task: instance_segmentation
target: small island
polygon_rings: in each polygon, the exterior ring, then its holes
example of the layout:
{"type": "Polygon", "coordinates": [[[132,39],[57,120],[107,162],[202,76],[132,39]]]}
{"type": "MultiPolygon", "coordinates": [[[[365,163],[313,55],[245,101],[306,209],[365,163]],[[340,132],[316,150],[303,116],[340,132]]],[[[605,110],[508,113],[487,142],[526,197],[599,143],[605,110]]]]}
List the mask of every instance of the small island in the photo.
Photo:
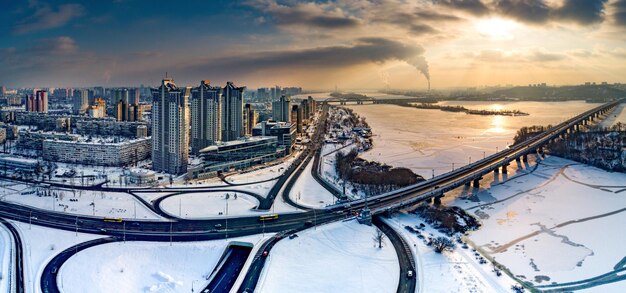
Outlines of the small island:
{"type": "Polygon", "coordinates": [[[405,106],[412,107],[422,109],[435,109],[443,111],[452,112],[463,112],[472,115],[490,115],[513,116],[527,116],[530,114],[517,110],[479,110],[469,109],[462,106],[453,106],[439,105],[428,103],[415,104],[413,103],[407,103],[403,105],[405,106]]]}

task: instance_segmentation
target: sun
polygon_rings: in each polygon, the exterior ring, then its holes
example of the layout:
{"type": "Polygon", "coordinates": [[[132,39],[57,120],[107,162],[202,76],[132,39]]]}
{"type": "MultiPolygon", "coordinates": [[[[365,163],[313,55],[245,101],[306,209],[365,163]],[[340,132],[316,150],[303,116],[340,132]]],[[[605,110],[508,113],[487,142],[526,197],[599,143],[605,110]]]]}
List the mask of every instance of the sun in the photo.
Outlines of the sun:
{"type": "Polygon", "coordinates": [[[510,40],[514,38],[514,32],[518,25],[513,21],[505,19],[499,18],[488,18],[479,20],[475,23],[475,27],[479,34],[491,40],[510,40]]]}

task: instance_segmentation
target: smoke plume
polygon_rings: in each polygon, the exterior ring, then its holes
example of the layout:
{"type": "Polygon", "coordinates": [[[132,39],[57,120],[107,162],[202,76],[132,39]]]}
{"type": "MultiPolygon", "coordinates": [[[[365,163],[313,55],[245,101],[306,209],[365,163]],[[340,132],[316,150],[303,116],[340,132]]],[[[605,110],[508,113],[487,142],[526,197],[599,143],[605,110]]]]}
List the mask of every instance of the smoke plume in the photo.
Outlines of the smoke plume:
{"type": "Polygon", "coordinates": [[[407,60],[407,62],[410,64],[423,74],[426,79],[428,83],[428,90],[430,90],[430,79],[429,66],[424,56],[420,55],[407,60]]]}

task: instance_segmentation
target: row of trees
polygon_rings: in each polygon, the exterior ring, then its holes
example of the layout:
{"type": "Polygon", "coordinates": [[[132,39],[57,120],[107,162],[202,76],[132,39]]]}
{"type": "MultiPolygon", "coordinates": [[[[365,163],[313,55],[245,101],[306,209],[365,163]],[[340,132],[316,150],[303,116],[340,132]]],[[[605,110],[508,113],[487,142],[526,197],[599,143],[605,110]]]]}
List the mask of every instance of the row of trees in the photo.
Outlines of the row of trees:
{"type": "Polygon", "coordinates": [[[514,137],[513,141],[514,144],[518,144],[523,142],[528,139],[536,135],[540,134],[544,132],[548,129],[552,127],[551,125],[546,126],[536,125],[535,125],[527,127],[523,127],[519,129],[514,137]]]}
{"type": "Polygon", "coordinates": [[[390,166],[381,164],[377,162],[371,162],[358,158],[358,153],[354,150],[346,154],[339,152],[336,153],[336,171],[340,178],[358,184],[384,186],[406,186],[425,180],[420,176],[415,174],[410,170],[406,168],[391,168],[390,166]]]}

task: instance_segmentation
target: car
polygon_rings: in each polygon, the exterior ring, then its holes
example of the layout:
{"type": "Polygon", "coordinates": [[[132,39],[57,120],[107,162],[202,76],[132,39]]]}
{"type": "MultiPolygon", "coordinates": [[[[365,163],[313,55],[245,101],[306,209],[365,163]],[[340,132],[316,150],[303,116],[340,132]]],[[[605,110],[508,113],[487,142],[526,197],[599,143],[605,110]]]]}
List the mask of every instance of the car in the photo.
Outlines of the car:
{"type": "Polygon", "coordinates": [[[314,223],[310,220],[309,220],[304,223],[306,227],[307,226],[312,226],[313,224],[314,223]]]}
{"type": "Polygon", "coordinates": [[[293,239],[298,237],[298,235],[296,234],[291,234],[289,237],[289,239],[293,239]]]}
{"type": "Polygon", "coordinates": [[[219,232],[215,229],[213,229],[208,232],[210,233],[215,233],[219,232]]]}
{"type": "Polygon", "coordinates": [[[107,230],[103,228],[100,228],[100,231],[103,232],[107,232],[107,230]]]}
{"type": "Polygon", "coordinates": [[[413,270],[408,270],[407,273],[407,278],[413,278],[413,270]]]}
{"type": "Polygon", "coordinates": [[[263,257],[267,257],[269,255],[269,251],[265,250],[267,251],[263,251],[262,254],[263,257]]]}
{"type": "Polygon", "coordinates": [[[53,267],[51,272],[52,274],[56,274],[58,270],[58,268],[57,267],[53,267]]]}
{"type": "Polygon", "coordinates": [[[222,225],[220,224],[216,224],[213,226],[217,229],[223,228],[222,227],[222,225]]]}

